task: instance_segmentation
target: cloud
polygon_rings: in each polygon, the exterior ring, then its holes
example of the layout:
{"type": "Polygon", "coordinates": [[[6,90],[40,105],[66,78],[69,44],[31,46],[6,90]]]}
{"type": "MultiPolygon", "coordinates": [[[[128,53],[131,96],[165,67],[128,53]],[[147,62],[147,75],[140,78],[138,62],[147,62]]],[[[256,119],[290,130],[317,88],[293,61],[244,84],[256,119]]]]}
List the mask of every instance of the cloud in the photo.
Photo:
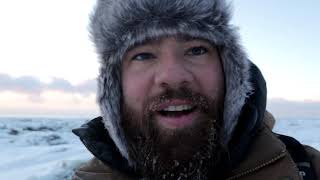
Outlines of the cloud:
{"type": "Polygon", "coordinates": [[[18,92],[24,92],[30,94],[39,94],[42,90],[44,88],[42,83],[37,79],[33,77],[29,76],[25,76],[17,78],[13,78],[8,75],[0,73],[0,91],[6,91],[6,90],[18,92]]]}
{"type": "Polygon", "coordinates": [[[53,78],[52,82],[47,85],[47,89],[51,90],[55,90],[65,92],[75,92],[75,90],[77,90],[75,86],[74,86],[68,81],[64,79],[58,78],[53,78]]]}
{"type": "Polygon", "coordinates": [[[53,78],[51,82],[49,83],[45,83],[41,81],[38,78],[30,76],[24,76],[16,78],[10,76],[6,74],[0,73],[0,92],[3,91],[7,91],[27,94],[34,98],[41,95],[44,91],[58,91],[66,93],[78,93],[86,96],[90,94],[95,94],[96,92],[96,80],[93,79],[85,81],[79,84],[75,85],[72,84],[68,81],[64,79],[60,78],[53,78]]]}
{"type": "Polygon", "coordinates": [[[276,118],[283,119],[320,119],[320,101],[304,100],[306,101],[292,101],[278,98],[268,99],[268,104],[267,108],[276,118]]]}
{"type": "Polygon", "coordinates": [[[85,81],[81,83],[78,86],[77,84],[77,89],[83,93],[84,95],[88,95],[93,92],[96,93],[97,89],[97,84],[96,80],[89,80],[85,81]]]}

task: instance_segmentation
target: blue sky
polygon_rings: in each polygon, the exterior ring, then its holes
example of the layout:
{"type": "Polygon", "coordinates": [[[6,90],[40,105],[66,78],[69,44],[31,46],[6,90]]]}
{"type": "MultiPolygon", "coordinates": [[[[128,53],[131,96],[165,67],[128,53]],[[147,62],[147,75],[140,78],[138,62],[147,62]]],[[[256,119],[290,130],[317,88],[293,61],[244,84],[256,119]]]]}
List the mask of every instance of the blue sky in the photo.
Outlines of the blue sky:
{"type": "MultiPolygon", "coordinates": [[[[47,114],[73,114],[77,115],[90,114],[99,114],[95,102],[95,84],[94,80],[98,72],[98,60],[88,36],[87,28],[88,16],[94,4],[94,0],[83,1],[73,0],[33,0],[0,1],[0,20],[1,24],[0,33],[0,115],[7,114],[47,114]]],[[[309,117],[320,117],[320,54],[320,1],[316,0],[297,1],[291,0],[248,1],[238,0],[233,0],[234,15],[232,23],[239,27],[242,42],[250,58],[262,71],[267,81],[268,91],[268,108],[276,112],[276,115],[285,117],[292,116],[292,111],[296,112],[294,116],[309,117]]]]}
{"type": "Polygon", "coordinates": [[[319,71],[320,65],[320,10],[320,1],[315,0],[299,1],[286,0],[270,1],[244,1],[236,0],[234,6],[235,11],[234,16],[234,23],[240,27],[240,31],[243,42],[251,58],[262,70],[267,80],[269,91],[269,97],[283,98],[295,100],[303,100],[307,99],[320,100],[320,75],[319,71]]]}

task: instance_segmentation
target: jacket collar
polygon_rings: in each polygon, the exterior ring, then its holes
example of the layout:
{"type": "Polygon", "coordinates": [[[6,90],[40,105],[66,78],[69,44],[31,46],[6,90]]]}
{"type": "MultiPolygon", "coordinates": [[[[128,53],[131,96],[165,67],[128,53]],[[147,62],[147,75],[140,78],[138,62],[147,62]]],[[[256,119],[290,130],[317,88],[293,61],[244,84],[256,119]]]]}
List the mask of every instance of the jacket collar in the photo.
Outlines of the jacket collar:
{"type": "Polygon", "coordinates": [[[120,172],[122,172],[129,176],[138,177],[133,170],[129,165],[128,161],[122,156],[111,138],[107,132],[102,121],[102,117],[98,117],[94,119],[83,125],[79,128],[73,129],[72,132],[78,136],[88,150],[98,159],[106,165],[112,168],[116,169],[120,172]]]}
{"type": "MultiPolygon", "coordinates": [[[[248,150],[248,154],[250,154],[250,156],[245,157],[243,161],[235,168],[227,172],[227,176],[226,179],[229,180],[237,179],[255,172],[283,158],[286,154],[286,150],[285,146],[271,131],[269,126],[263,125],[257,133],[252,142],[248,150]]],[[[97,156],[105,162],[108,161],[108,164],[97,163],[95,164],[99,164],[94,166],[94,172],[98,172],[99,174],[104,175],[104,173],[110,173],[110,167],[115,168],[121,171],[117,171],[120,175],[129,176],[133,179],[139,178],[138,176],[134,175],[134,173],[124,167],[120,167],[119,165],[115,164],[119,159],[117,157],[118,152],[113,152],[111,145],[109,152],[111,154],[106,156],[101,154],[97,156]],[[112,153],[115,153],[113,158],[111,159],[112,153]]],[[[268,124],[269,121],[274,121],[272,116],[265,115],[264,120],[264,124],[268,124]]],[[[101,123],[101,118],[97,118],[89,123],[101,123]]],[[[77,133],[81,132],[81,128],[74,131],[77,133]]],[[[94,157],[94,162],[101,162],[96,160],[94,157]]],[[[94,131],[89,134],[94,134],[94,131]]],[[[99,148],[100,144],[96,146],[99,148]]],[[[92,153],[97,153],[96,151],[92,153]]],[[[91,172],[91,170],[88,171],[91,172]]]]}

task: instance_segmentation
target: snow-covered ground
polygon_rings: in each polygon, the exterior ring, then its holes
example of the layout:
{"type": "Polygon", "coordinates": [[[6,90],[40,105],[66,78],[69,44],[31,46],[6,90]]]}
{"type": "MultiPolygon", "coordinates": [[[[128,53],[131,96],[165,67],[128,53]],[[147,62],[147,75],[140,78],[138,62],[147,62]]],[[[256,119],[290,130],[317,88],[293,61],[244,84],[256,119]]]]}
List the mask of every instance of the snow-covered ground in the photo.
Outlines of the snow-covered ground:
{"type": "Polygon", "coordinates": [[[49,118],[0,118],[0,180],[65,180],[70,179],[74,168],[91,158],[92,156],[85,148],[80,141],[71,131],[71,129],[78,127],[85,122],[85,119],[59,119],[49,118]]]}
{"type": "Polygon", "coordinates": [[[301,119],[279,119],[281,120],[277,120],[274,129],[275,132],[282,134],[288,135],[295,138],[301,142],[303,144],[305,144],[313,147],[320,151],[320,119],[309,119],[305,120],[301,119]]]}
{"type": "MultiPolygon", "coordinates": [[[[71,129],[78,127],[86,121],[86,119],[56,118],[0,118],[0,180],[65,180],[70,179],[74,168],[78,167],[82,163],[93,157],[85,148],[77,137],[71,133],[71,129]]],[[[283,134],[287,134],[296,138],[303,143],[311,145],[320,151],[320,120],[280,120],[276,122],[275,131],[283,134]]]]}

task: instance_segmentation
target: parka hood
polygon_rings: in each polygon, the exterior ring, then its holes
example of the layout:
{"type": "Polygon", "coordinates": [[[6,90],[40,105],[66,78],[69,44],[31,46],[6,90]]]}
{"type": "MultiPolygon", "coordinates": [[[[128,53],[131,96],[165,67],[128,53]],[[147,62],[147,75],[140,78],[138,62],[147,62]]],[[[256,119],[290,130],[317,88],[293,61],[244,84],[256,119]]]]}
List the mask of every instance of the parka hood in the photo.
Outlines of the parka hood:
{"type": "Polygon", "coordinates": [[[222,144],[228,146],[233,135],[241,113],[247,98],[253,93],[254,89],[250,80],[250,63],[246,54],[239,43],[238,36],[236,28],[230,25],[230,9],[225,0],[98,0],[96,7],[92,15],[90,27],[91,31],[92,39],[95,45],[101,61],[100,73],[98,79],[98,88],[97,99],[101,112],[104,126],[122,156],[130,162],[126,143],[127,144],[121,124],[122,115],[121,114],[122,95],[121,78],[121,67],[123,55],[128,49],[133,47],[146,41],[165,36],[180,35],[184,35],[209,41],[217,47],[222,62],[225,79],[226,90],[224,103],[223,124],[221,135],[222,144]]]}

